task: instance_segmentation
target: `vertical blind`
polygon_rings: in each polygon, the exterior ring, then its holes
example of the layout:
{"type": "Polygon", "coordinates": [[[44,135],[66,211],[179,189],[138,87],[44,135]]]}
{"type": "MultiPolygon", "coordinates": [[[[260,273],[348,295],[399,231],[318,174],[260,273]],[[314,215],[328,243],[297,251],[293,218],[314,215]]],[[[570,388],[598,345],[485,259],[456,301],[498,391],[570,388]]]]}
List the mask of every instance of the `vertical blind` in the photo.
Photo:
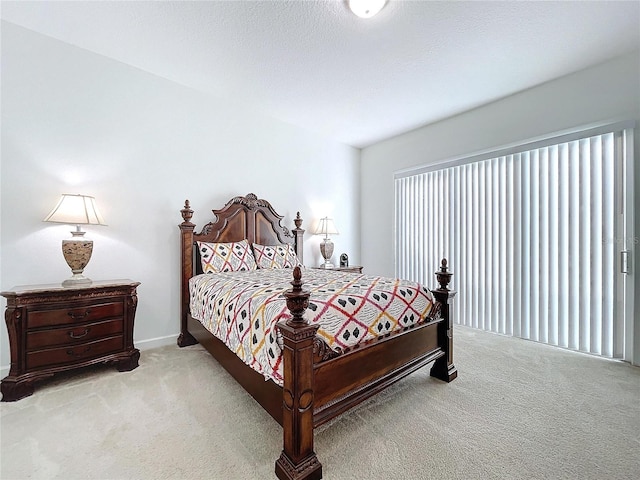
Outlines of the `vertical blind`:
{"type": "Polygon", "coordinates": [[[395,224],[396,275],[430,285],[441,258],[447,258],[454,274],[452,288],[458,291],[453,311],[455,323],[609,357],[621,357],[623,346],[623,321],[617,319],[615,289],[616,187],[617,161],[616,133],[606,133],[521,152],[395,178],[395,224]]]}

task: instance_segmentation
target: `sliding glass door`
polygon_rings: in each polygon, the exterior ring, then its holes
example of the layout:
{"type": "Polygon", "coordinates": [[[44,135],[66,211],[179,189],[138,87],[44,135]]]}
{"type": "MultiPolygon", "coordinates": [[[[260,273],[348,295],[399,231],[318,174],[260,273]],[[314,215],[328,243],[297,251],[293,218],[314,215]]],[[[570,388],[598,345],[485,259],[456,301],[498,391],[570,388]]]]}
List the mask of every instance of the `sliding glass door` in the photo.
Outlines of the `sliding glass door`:
{"type": "Polygon", "coordinates": [[[624,252],[632,247],[626,218],[628,194],[626,172],[632,129],[620,127],[570,135],[479,158],[462,159],[443,166],[395,175],[396,211],[396,275],[430,285],[440,259],[446,256],[454,273],[453,285],[458,292],[454,313],[456,323],[608,357],[623,358],[625,348],[625,306],[630,299],[625,295],[624,252]]]}

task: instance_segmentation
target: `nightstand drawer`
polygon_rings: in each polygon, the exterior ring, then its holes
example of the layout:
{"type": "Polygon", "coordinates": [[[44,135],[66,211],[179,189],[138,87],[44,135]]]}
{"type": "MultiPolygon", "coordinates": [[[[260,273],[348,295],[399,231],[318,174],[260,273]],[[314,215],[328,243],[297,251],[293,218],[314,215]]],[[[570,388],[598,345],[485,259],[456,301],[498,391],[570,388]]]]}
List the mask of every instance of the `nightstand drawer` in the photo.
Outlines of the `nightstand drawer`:
{"type": "Polygon", "coordinates": [[[62,365],[76,362],[94,357],[99,357],[112,352],[117,352],[123,350],[123,337],[120,335],[78,345],[41,350],[27,353],[26,358],[27,369],[32,369],[40,367],[50,367],[54,365],[62,365]]]}
{"type": "Polygon", "coordinates": [[[121,318],[75,326],[69,325],[63,328],[59,328],[48,330],[32,331],[27,333],[26,348],[28,352],[37,349],[59,345],[83,343],[103,337],[122,334],[123,324],[122,318],[121,318]]]}
{"type": "Polygon", "coordinates": [[[124,309],[123,301],[109,303],[104,303],[60,309],[48,310],[35,310],[29,311],[27,318],[27,328],[32,328],[50,326],[56,326],[66,324],[99,320],[106,319],[112,317],[122,317],[124,309]]]}

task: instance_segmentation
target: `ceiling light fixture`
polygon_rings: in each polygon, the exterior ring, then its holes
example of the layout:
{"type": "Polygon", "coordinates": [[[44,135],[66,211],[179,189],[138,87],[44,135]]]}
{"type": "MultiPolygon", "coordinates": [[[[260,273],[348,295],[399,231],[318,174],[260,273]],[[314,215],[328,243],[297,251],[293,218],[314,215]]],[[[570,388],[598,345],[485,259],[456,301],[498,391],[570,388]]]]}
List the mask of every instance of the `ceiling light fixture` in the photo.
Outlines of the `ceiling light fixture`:
{"type": "Polygon", "coordinates": [[[349,7],[353,13],[359,17],[364,18],[370,18],[379,13],[386,4],[387,0],[348,0],[349,7]]]}

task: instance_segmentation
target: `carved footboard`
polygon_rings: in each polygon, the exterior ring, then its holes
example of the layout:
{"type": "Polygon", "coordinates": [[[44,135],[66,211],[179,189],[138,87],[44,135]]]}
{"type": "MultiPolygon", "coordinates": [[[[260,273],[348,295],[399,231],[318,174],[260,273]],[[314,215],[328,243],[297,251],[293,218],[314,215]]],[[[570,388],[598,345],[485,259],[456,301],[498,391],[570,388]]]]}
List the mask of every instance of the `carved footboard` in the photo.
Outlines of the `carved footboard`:
{"type": "Polygon", "coordinates": [[[309,292],[302,289],[301,272],[299,268],[294,269],[293,288],[285,293],[292,318],[278,324],[284,343],[283,356],[284,374],[283,397],[283,450],[275,465],[275,472],[279,479],[314,480],[322,478],[322,467],[314,450],[313,429],[361,402],[421,367],[434,362],[430,375],[448,382],[456,378],[457,372],[453,363],[453,347],[450,302],[456,293],[447,289],[451,275],[447,270],[447,261],[443,260],[437,276],[441,288],[432,291],[436,300],[435,306],[426,322],[418,326],[393,334],[347,353],[335,354],[316,336],[317,326],[307,324],[302,315],[309,304],[309,292]]]}

